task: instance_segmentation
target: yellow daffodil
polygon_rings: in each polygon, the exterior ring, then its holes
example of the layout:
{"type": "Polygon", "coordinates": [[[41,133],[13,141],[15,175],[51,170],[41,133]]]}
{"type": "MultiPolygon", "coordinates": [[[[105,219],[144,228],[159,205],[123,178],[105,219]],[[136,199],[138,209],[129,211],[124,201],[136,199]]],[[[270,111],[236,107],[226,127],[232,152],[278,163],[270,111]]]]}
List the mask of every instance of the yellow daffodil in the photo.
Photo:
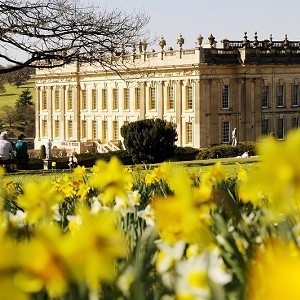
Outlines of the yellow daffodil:
{"type": "Polygon", "coordinates": [[[69,276],[67,263],[64,252],[63,243],[63,236],[59,228],[53,225],[51,226],[44,224],[40,224],[37,228],[33,239],[29,242],[19,246],[19,258],[21,267],[15,276],[15,282],[21,289],[28,293],[37,292],[45,288],[46,288],[50,295],[59,296],[66,292],[68,285],[69,276]]]}
{"type": "Polygon", "coordinates": [[[250,264],[248,270],[247,285],[246,300],[263,300],[270,299],[274,300],[291,299],[299,299],[300,291],[299,279],[300,277],[300,250],[291,242],[285,242],[281,240],[275,240],[271,241],[268,241],[264,248],[257,249],[257,250],[252,263],[250,264]]]}
{"type": "Polygon", "coordinates": [[[67,258],[72,270],[73,277],[78,281],[85,281],[89,287],[93,290],[98,288],[99,283],[112,280],[116,274],[115,263],[116,259],[127,256],[127,248],[124,236],[122,234],[117,228],[116,223],[117,225],[118,216],[115,212],[99,211],[98,214],[91,214],[89,211],[82,209],[81,214],[81,224],[79,230],[75,231],[73,235],[68,235],[64,241],[64,248],[67,254],[67,258]]]}
{"type": "Polygon", "coordinates": [[[45,180],[39,183],[36,183],[32,181],[24,185],[24,194],[20,195],[17,200],[19,205],[27,212],[27,219],[29,223],[36,223],[40,219],[45,217],[52,218],[54,211],[54,206],[62,201],[62,197],[52,188],[52,182],[45,180]]]}
{"type": "Polygon", "coordinates": [[[260,167],[252,171],[246,180],[240,184],[239,192],[241,199],[245,202],[250,201],[257,205],[263,206],[267,198],[269,209],[272,213],[274,217],[291,213],[299,212],[300,202],[300,162],[299,158],[300,140],[300,132],[295,131],[288,134],[286,141],[280,142],[273,139],[262,141],[259,147],[259,151],[261,158],[260,167]]]}
{"type": "Polygon", "coordinates": [[[127,193],[128,189],[131,185],[132,177],[129,172],[124,169],[121,163],[118,158],[114,157],[108,163],[104,161],[97,161],[96,165],[92,169],[93,173],[90,179],[91,186],[100,190],[101,200],[105,206],[106,205],[112,202],[117,195],[121,198],[128,198],[127,193]]]}

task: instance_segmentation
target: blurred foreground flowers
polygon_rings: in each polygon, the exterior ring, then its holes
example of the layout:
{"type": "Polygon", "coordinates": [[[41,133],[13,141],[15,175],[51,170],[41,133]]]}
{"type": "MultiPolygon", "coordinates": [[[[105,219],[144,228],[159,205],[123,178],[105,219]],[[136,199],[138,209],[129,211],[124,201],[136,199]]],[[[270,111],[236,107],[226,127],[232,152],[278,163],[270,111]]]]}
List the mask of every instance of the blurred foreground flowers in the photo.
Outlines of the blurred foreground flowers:
{"type": "Polygon", "coordinates": [[[245,170],[241,164],[236,166],[236,176],[227,178],[220,162],[207,171],[196,173],[179,165],[164,163],[152,169],[144,170],[138,165],[133,170],[123,167],[116,157],[109,162],[98,161],[89,174],[84,167],[77,166],[72,172],[51,182],[46,180],[38,184],[29,180],[23,185],[7,180],[0,168],[1,195],[0,236],[0,300],[9,299],[91,299],[161,299],[166,300],[197,299],[298,299],[300,294],[298,280],[300,273],[300,222],[299,218],[300,184],[300,133],[291,132],[284,143],[268,139],[259,143],[260,162],[253,165],[250,172],[245,170]]]}

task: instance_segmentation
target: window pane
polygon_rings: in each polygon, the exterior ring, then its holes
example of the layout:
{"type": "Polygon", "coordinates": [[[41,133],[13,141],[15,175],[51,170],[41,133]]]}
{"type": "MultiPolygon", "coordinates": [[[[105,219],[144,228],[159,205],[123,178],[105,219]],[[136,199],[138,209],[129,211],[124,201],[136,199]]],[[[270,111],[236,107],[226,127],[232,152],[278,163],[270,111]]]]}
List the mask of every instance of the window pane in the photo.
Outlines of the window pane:
{"type": "Polygon", "coordinates": [[[108,131],[107,125],[107,121],[102,121],[102,141],[104,144],[107,140],[107,129],[108,131]]]}
{"type": "Polygon", "coordinates": [[[97,94],[95,89],[92,89],[92,110],[96,110],[97,108],[97,94]]]}
{"type": "Polygon", "coordinates": [[[47,109],[47,92],[48,91],[44,90],[42,92],[42,109],[45,110],[47,109]]]}
{"type": "Polygon", "coordinates": [[[113,121],[113,139],[116,140],[119,138],[119,134],[118,121],[113,121]]]}
{"type": "Polygon", "coordinates": [[[130,92],[128,88],[125,88],[124,91],[124,110],[128,110],[130,105],[130,92]]]}
{"type": "Polygon", "coordinates": [[[87,137],[87,124],[86,120],[82,120],[82,131],[81,136],[82,134],[81,138],[84,139],[87,137]]]}
{"type": "Polygon", "coordinates": [[[299,106],[299,85],[297,85],[293,84],[292,87],[292,106],[299,106]]]}
{"type": "Polygon", "coordinates": [[[292,120],[292,128],[295,129],[299,127],[299,118],[297,117],[293,117],[292,120]]]}
{"type": "Polygon", "coordinates": [[[108,90],[104,89],[102,91],[102,109],[105,110],[107,109],[107,91],[108,90]]]}
{"type": "Polygon", "coordinates": [[[73,124],[71,120],[68,120],[68,138],[72,138],[73,136],[73,124]]]}
{"type": "Polygon", "coordinates": [[[55,138],[59,138],[60,129],[60,125],[59,120],[55,120],[54,125],[54,136],[55,138]]]}
{"type": "Polygon", "coordinates": [[[277,135],[278,139],[284,139],[284,120],[285,119],[282,118],[278,119],[277,124],[277,135]]]}
{"type": "Polygon", "coordinates": [[[188,86],[186,91],[187,101],[187,108],[188,110],[193,109],[193,90],[191,86],[188,86]]]}
{"type": "Polygon", "coordinates": [[[174,104],[174,91],[173,87],[169,87],[168,90],[168,108],[169,110],[173,110],[175,105],[174,104]]]}
{"type": "Polygon", "coordinates": [[[229,107],[229,87],[228,85],[224,85],[222,89],[222,109],[228,109],[229,107]]]}
{"type": "Polygon", "coordinates": [[[262,89],[262,108],[268,108],[269,106],[269,86],[263,86],[262,89]]]}
{"type": "Polygon", "coordinates": [[[282,85],[277,85],[277,107],[283,107],[284,105],[284,86],[282,85]]]}
{"type": "Polygon", "coordinates": [[[92,123],[92,139],[96,139],[97,137],[97,121],[93,120],[92,123]]]}
{"type": "Polygon", "coordinates": [[[42,137],[47,137],[47,120],[42,120],[42,128],[41,133],[42,137]]]}
{"type": "Polygon", "coordinates": [[[263,120],[262,121],[262,126],[261,124],[262,130],[262,135],[268,135],[269,133],[269,120],[267,119],[263,120]]]}
{"type": "Polygon", "coordinates": [[[67,106],[68,110],[72,110],[73,108],[73,94],[71,89],[69,89],[68,92],[68,104],[67,106]]]}
{"type": "Polygon", "coordinates": [[[54,101],[55,110],[59,110],[60,108],[59,102],[60,102],[59,94],[59,90],[55,90],[54,95],[55,98],[54,101]]]}
{"type": "Polygon", "coordinates": [[[193,143],[193,129],[192,122],[187,122],[186,125],[186,143],[190,144],[193,143]]]}
{"type": "Polygon", "coordinates": [[[118,89],[113,89],[113,110],[117,110],[118,108],[119,96],[118,89]]]}
{"type": "Polygon", "coordinates": [[[87,92],[86,90],[82,90],[82,110],[86,110],[87,108],[87,92]]]}
{"type": "Polygon", "coordinates": [[[222,143],[229,143],[230,141],[230,128],[229,123],[227,120],[226,122],[222,122],[222,143]]]}
{"type": "Polygon", "coordinates": [[[155,88],[150,88],[150,99],[149,108],[153,110],[154,109],[156,109],[156,93],[155,88]]]}
{"type": "Polygon", "coordinates": [[[135,108],[136,110],[140,109],[140,104],[141,98],[140,100],[141,96],[141,92],[140,88],[136,88],[135,91],[135,108]]]}

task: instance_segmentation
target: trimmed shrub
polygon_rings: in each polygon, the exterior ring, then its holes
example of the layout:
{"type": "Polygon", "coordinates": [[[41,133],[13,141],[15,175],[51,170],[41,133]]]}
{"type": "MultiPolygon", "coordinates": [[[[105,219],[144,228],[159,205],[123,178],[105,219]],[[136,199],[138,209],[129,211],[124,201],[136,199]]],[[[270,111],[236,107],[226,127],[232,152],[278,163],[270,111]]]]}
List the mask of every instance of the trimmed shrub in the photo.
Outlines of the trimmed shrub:
{"type": "Polygon", "coordinates": [[[173,161],[188,161],[195,160],[200,150],[195,148],[189,147],[176,147],[174,151],[173,161]]]}
{"type": "Polygon", "coordinates": [[[158,119],[145,119],[130,123],[121,127],[121,134],[124,139],[124,145],[131,156],[133,163],[157,163],[162,162],[172,157],[176,147],[175,143],[177,139],[176,125],[172,123],[156,118],[158,119]]]}
{"type": "Polygon", "coordinates": [[[46,149],[45,145],[41,145],[40,148],[40,159],[45,159],[46,157],[46,149]]]}
{"type": "Polygon", "coordinates": [[[241,142],[236,146],[234,147],[230,145],[221,145],[215,146],[205,149],[201,149],[198,154],[196,158],[197,160],[210,159],[222,158],[233,157],[241,156],[243,153],[248,151],[249,156],[252,156],[257,154],[256,146],[256,142],[241,142]]]}
{"type": "MultiPolygon", "coordinates": [[[[119,151],[112,151],[105,153],[87,153],[77,154],[76,156],[78,160],[78,165],[84,166],[89,168],[95,165],[96,161],[100,159],[102,160],[109,161],[113,155],[119,158],[123,165],[129,165],[133,164],[131,157],[126,150],[121,150],[119,151]]],[[[29,159],[29,169],[34,170],[43,169],[43,160],[33,155],[29,159]]],[[[58,157],[54,158],[56,162],[56,169],[69,169],[69,156],[64,156],[62,157],[58,157]]]]}

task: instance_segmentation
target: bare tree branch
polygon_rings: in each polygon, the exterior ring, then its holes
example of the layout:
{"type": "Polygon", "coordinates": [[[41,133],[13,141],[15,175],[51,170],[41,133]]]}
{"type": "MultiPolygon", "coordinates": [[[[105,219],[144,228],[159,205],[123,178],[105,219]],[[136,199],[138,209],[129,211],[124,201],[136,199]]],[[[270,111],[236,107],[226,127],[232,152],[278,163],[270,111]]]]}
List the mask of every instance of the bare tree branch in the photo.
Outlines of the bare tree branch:
{"type": "Polygon", "coordinates": [[[91,6],[85,7],[80,1],[66,0],[30,0],[26,1],[18,0],[0,0],[0,61],[2,65],[9,63],[10,67],[0,70],[0,74],[6,73],[26,67],[39,68],[52,68],[76,61],[81,62],[98,62],[105,67],[110,67],[109,59],[104,58],[109,55],[117,55],[121,50],[139,41],[145,34],[144,30],[150,18],[143,12],[135,12],[127,14],[117,9],[108,12],[105,8],[91,6]]]}

